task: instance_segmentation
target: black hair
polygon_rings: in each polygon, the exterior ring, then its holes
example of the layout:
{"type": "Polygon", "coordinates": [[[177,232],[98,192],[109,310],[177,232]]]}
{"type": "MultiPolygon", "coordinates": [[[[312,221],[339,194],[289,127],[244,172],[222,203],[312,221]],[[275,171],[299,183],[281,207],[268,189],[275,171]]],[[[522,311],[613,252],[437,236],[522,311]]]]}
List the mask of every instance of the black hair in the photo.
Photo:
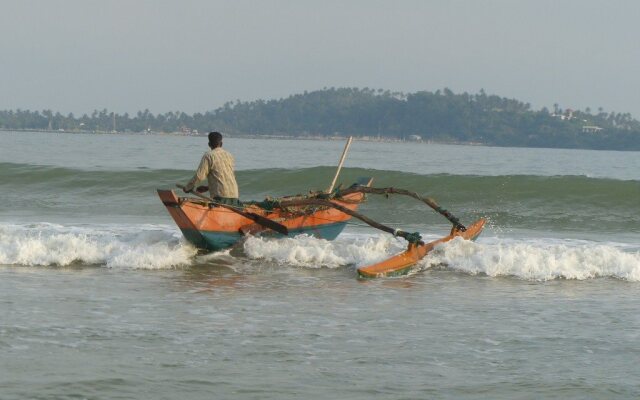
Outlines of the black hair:
{"type": "Polygon", "coordinates": [[[208,134],[209,146],[213,148],[219,147],[222,143],[222,134],[214,131],[215,132],[211,132],[208,134]]]}

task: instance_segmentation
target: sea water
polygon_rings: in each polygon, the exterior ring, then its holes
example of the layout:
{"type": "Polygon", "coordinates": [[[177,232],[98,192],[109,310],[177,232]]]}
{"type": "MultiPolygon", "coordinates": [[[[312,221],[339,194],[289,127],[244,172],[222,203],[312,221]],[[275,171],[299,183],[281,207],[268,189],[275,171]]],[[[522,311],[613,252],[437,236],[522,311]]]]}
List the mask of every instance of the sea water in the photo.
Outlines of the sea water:
{"type": "MultiPolygon", "coordinates": [[[[407,188],[432,197],[467,224],[480,217],[488,218],[489,225],[475,243],[456,240],[439,247],[406,277],[359,281],[355,269],[402,251],[406,243],[354,221],[335,242],[304,236],[279,240],[251,237],[234,250],[201,255],[186,243],[154,191],[188,181],[206,147],[206,138],[163,135],[114,135],[1,132],[0,145],[0,399],[27,398],[244,398],[267,399],[330,398],[358,399],[487,398],[637,398],[640,394],[640,344],[640,153],[574,150],[503,148],[416,143],[354,142],[340,179],[346,186],[361,176],[373,176],[375,185],[407,188]]],[[[241,197],[250,200],[328,187],[344,143],[340,141],[225,139],[224,146],[236,157],[241,197]]],[[[413,199],[371,197],[359,210],[384,224],[421,233],[427,241],[445,235],[450,227],[443,218],[413,199]]]]}

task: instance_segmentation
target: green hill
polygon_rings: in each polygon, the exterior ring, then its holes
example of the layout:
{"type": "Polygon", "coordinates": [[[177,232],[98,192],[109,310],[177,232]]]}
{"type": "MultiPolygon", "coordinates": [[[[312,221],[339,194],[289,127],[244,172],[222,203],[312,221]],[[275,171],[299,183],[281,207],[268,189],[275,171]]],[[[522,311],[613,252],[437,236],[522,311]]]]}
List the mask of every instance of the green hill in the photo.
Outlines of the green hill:
{"type": "Polygon", "coordinates": [[[420,138],[424,140],[455,143],[473,143],[501,146],[513,146],[629,150],[640,150],[640,122],[632,118],[630,114],[611,113],[561,109],[556,104],[553,111],[546,109],[532,110],[529,104],[516,100],[487,94],[483,91],[477,94],[456,94],[447,89],[430,92],[424,91],[406,94],[380,90],[349,88],[331,88],[294,95],[283,99],[228,103],[216,110],[191,115],[181,112],[172,112],[155,115],[146,110],[135,115],[114,115],[106,110],[98,111],[78,117],[45,111],[0,111],[0,127],[4,129],[34,129],[100,131],[123,131],[139,132],[148,130],[169,132],[197,130],[201,132],[219,130],[234,135],[273,135],[297,137],[310,136],[345,136],[349,135],[397,139],[420,138]]]}

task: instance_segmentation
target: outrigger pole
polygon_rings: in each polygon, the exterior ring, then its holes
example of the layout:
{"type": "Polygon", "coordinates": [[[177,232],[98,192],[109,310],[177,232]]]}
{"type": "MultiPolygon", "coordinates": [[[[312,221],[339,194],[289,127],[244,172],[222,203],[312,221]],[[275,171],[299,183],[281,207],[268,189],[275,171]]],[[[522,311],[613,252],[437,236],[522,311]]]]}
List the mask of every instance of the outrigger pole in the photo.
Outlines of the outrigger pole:
{"type": "Polygon", "coordinates": [[[461,232],[466,232],[466,227],[460,223],[459,219],[446,210],[441,207],[432,199],[427,197],[423,197],[414,192],[403,189],[389,188],[375,188],[363,186],[356,186],[342,190],[339,190],[334,193],[330,193],[328,199],[326,194],[322,194],[318,197],[312,197],[304,199],[282,200],[276,202],[277,206],[283,208],[299,206],[310,206],[331,207],[360,220],[375,228],[405,239],[411,243],[423,244],[419,233],[412,233],[393,228],[379,223],[366,216],[334,202],[330,199],[339,198],[354,193],[359,193],[380,194],[387,195],[392,194],[405,195],[421,201],[449,220],[453,225],[452,234],[454,231],[461,232]]]}
{"type": "Polygon", "coordinates": [[[307,198],[309,199],[283,200],[277,202],[278,206],[283,208],[295,206],[317,206],[334,208],[342,212],[358,219],[373,227],[394,235],[405,239],[411,243],[424,244],[421,240],[419,233],[411,233],[397,229],[392,228],[377,222],[364,215],[329,200],[318,198],[307,198]]]}
{"type": "Polygon", "coordinates": [[[347,195],[351,193],[358,193],[380,194],[387,195],[392,194],[405,195],[416,199],[424,203],[443,216],[452,223],[456,230],[465,231],[466,227],[460,223],[459,219],[446,210],[441,207],[432,199],[428,197],[423,197],[416,193],[405,189],[399,189],[391,187],[387,188],[377,188],[361,186],[355,186],[353,187],[338,191],[335,195],[335,197],[339,197],[347,195]]]}
{"type": "Polygon", "coordinates": [[[336,173],[330,186],[327,190],[326,193],[331,193],[333,190],[340,172],[353,138],[352,136],[349,136],[338,165],[336,173]]]}
{"type": "MultiPolygon", "coordinates": [[[[448,211],[439,206],[434,200],[428,197],[423,197],[414,192],[405,189],[387,188],[376,188],[361,186],[357,186],[332,193],[339,175],[348,151],[352,141],[353,137],[349,136],[338,165],[336,173],[330,186],[325,193],[329,194],[331,198],[341,197],[348,194],[360,192],[361,193],[380,194],[387,195],[392,194],[405,195],[416,199],[424,203],[443,216],[452,223],[455,230],[464,232],[466,228],[459,220],[448,211]]],[[[370,225],[391,233],[395,233],[393,229],[377,223],[358,213],[351,214],[352,211],[345,208],[349,213],[337,207],[333,207],[337,209],[364,221],[370,225]],[[363,220],[360,216],[368,219],[368,221],[363,220]],[[380,226],[373,225],[370,221],[376,224],[380,226]],[[382,229],[382,226],[389,229],[382,229]]],[[[329,201],[328,204],[322,204],[331,208],[335,203],[329,201]]]]}

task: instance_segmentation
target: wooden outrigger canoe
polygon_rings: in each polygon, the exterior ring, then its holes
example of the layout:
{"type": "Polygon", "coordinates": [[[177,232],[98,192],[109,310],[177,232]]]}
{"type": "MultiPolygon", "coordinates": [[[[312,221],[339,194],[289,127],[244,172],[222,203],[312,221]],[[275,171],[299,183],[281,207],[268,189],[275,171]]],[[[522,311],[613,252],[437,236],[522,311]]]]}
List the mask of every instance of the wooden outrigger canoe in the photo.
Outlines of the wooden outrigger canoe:
{"type": "Polygon", "coordinates": [[[359,182],[344,190],[339,189],[331,193],[317,192],[304,196],[291,196],[260,203],[250,203],[242,207],[238,207],[217,203],[208,197],[197,194],[201,199],[190,197],[180,197],[172,190],[157,190],[160,198],[188,241],[198,248],[211,251],[226,249],[240,241],[244,235],[266,232],[271,235],[280,236],[294,236],[302,233],[329,240],[335,239],[353,216],[373,227],[403,238],[409,242],[407,250],[388,259],[372,265],[358,268],[358,277],[367,278],[395,276],[408,273],[416,263],[422,259],[438,245],[459,237],[468,240],[474,240],[481,233],[486,221],[481,219],[466,227],[452,214],[438,205],[434,200],[403,189],[371,187],[372,178],[361,178],[359,182]],[[426,244],[418,233],[411,233],[383,225],[357,212],[358,206],[365,201],[365,194],[397,194],[410,196],[423,202],[450,221],[453,226],[449,235],[426,244]]]}
{"type": "Polygon", "coordinates": [[[409,245],[407,250],[384,261],[358,269],[359,276],[365,278],[391,276],[405,274],[437,245],[459,237],[473,241],[483,229],[486,220],[481,219],[466,227],[448,211],[442,208],[432,199],[404,189],[371,187],[372,178],[360,178],[357,183],[346,189],[333,189],[352,139],[350,136],[343,152],[335,175],[330,187],[325,191],[312,192],[308,195],[289,196],[278,199],[268,199],[262,202],[254,202],[239,206],[224,204],[199,193],[191,193],[199,198],[177,196],[173,190],[158,190],[159,197],[187,240],[195,246],[204,250],[219,250],[229,248],[239,242],[244,235],[266,232],[273,235],[286,236],[294,236],[302,233],[333,241],[353,216],[373,227],[407,240],[409,245]],[[356,212],[359,205],[365,201],[365,194],[402,195],[411,197],[424,203],[451,222],[453,226],[448,236],[429,243],[422,242],[419,232],[411,233],[386,226],[356,212]]]}
{"type": "MultiPolygon", "coordinates": [[[[296,206],[266,208],[257,203],[251,203],[241,207],[237,207],[220,204],[204,196],[200,199],[191,197],[179,197],[174,190],[157,189],[158,195],[187,240],[199,249],[213,251],[225,249],[233,246],[245,235],[268,230],[269,235],[281,236],[294,236],[302,233],[329,240],[336,239],[352,216],[331,207],[317,207],[313,208],[296,206]],[[284,228],[277,233],[260,221],[265,221],[284,228]]],[[[359,192],[355,192],[332,201],[338,205],[352,211],[356,210],[365,199],[365,195],[359,192]]],[[[351,187],[367,187],[372,183],[372,178],[362,178],[351,187]]],[[[309,196],[290,196],[278,200],[282,201],[291,201],[309,196]]]]}
{"type": "Polygon", "coordinates": [[[357,270],[359,277],[366,278],[387,277],[407,274],[412,269],[415,264],[423,258],[438,245],[449,241],[457,237],[460,237],[467,240],[475,240],[482,230],[485,224],[485,219],[480,219],[465,228],[467,229],[463,231],[454,227],[449,235],[440,239],[427,243],[410,243],[407,250],[390,258],[375,264],[359,268],[357,270]]]}

